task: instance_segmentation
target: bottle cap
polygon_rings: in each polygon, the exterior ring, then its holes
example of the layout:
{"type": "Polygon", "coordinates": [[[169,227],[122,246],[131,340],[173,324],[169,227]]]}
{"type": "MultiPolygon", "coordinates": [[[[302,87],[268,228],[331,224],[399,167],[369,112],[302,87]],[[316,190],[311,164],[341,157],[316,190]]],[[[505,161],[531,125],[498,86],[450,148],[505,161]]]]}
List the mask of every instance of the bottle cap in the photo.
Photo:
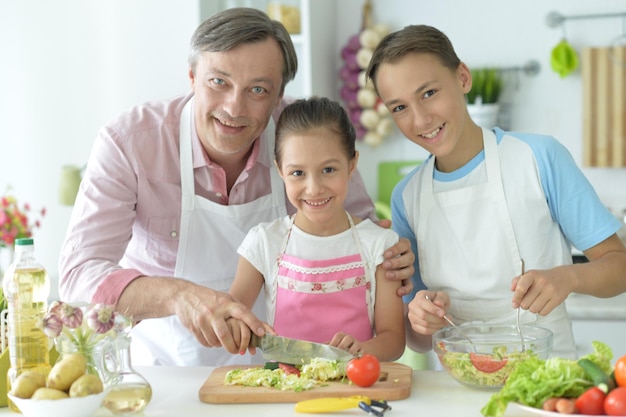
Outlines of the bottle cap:
{"type": "Polygon", "coordinates": [[[20,238],[15,240],[15,245],[18,246],[25,246],[32,245],[34,244],[34,240],[31,238],[20,238]]]}

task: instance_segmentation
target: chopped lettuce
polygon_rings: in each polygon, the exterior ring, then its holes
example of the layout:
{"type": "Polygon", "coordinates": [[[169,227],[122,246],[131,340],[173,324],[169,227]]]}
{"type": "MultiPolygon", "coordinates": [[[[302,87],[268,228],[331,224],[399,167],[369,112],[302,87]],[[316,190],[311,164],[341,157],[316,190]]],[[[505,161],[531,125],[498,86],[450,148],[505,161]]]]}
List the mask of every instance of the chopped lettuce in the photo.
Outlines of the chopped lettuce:
{"type": "Polygon", "coordinates": [[[310,389],[319,384],[319,381],[311,379],[300,377],[294,374],[287,374],[281,369],[248,368],[250,369],[233,369],[226,374],[224,382],[225,385],[240,385],[254,387],[265,387],[274,388],[282,391],[291,390],[298,392],[310,389]]]}
{"type": "Polygon", "coordinates": [[[443,365],[461,382],[468,385],[486,388],[492,387],[496,388],[503,385],[512,369],[518,361],[526,360],[529,356],[535,356],[531,349],[524,352],[507,352],[506,346],[494,347],[493,352],[489,355],[493,361],[501,361],[505,359],[506,363],[502,368],[489,372],[485,372],[477,368],[471,359],[471,354],[468,352],[460,352],[444,351],[440,354],[440,358],[443,365]]]}
{"type": "MultiPolygon", "coordinates": [[[[577,397],[593,384],[582,368],[578,365],[577,361],[555,357],[544,360],[534,357],[527,360],[518,362],[501,390],[493,395],[488,402],[481,410],[482,415],[489,417],[499,417],[504,414],[509,403],[514,402],[536,408],[541,408],[545,400],[552,397],[577,397]]],[[[613,355],[610,347],[601,342],[594,341],[592,345],[595,352],[584,356],[595,363],[606,372],[610,372],[613,355]]]]}
{"type": "Polygon", "coordinates": [[[234,369],[227,373],[224,380],[224,385],[239,385],[255,387],[269,387],[283,391],[290,390],[297,392],[311,389],[322,384],[326,381],[342,379],[345,375],[346,364],[339,361],[320,358],[314,358],[308,363],[298,367],[300,370],[300,376],[293,374],[288,374],[279,368],[269,369],[260,368],[234,369]]]}
{"type": "Polygon", "coordinates": [[[337,380],[346,376],[346,363],[344,362],[322,358],[313,358],[309,363],[305,364],[301,368],[301,377],[307,378],[319,381],[337,380]]]}

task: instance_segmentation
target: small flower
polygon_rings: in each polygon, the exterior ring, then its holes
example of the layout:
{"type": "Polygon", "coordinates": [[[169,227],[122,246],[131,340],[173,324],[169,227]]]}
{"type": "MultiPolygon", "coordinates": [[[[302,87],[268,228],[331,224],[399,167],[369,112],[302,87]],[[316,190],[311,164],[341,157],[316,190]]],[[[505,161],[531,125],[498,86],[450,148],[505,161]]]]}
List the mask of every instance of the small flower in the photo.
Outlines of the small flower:
{"type": "Polygon", "coordinates": [[[59,316],[53,313],[47,313],[43,320],[43,325],[44,333],[49,337],[53,338],[58,337],[63,329],[63,322],[59,316]]]}
{"type": "Polygon", "coordinates": [[[88,373],[97,373],[100,365],[95,355],[98,350],[110,343],[121,333],[129,331],[131,323],[130,319],[114,311],[114,306],[102,304],[74,306],[61,301],[53,301],[42,323],[45,334],[54,339],[59,353],[80,352],[87,358],[88,373]],[[83,313],[84,309],[88,311],[83,313]]]}
{"type": "Polygon", "coordinates": [[[95,304],[87,313],[88,326],[96,331],[97,333],[102,334],[107,332],[112,329],[115,323],[116,314],[113,309],[113,306],[101,304],[95,304]]]}
{"type": "MultiPolygon", "coordinates": [[[[31,210],[30,204],[26,203],[20,207],[16,198],[12,195],[8,194],[0,197],[0,247],[5,246],[11,247],[17,238],[27,238],[32,236],[34,228],[40,227],[40,220],[36,219],[31,222],[32,219],[29,219],[28,214],[31,210]]],[[[44,217],[46,213],[45,208],[40,211],[40,216],[44,217]]],[[[7,187],[7,193],[11,188],[7,187]]]]}
{"type": "Polygon", "coordinates": [[[59,310],[61,319],[64,325],[68,327],[73,329],[78,327],[82,324],[83,318],[83,312],[81,308],[77,307],[73,307],[66,303],[62,303],[59,310]]]}

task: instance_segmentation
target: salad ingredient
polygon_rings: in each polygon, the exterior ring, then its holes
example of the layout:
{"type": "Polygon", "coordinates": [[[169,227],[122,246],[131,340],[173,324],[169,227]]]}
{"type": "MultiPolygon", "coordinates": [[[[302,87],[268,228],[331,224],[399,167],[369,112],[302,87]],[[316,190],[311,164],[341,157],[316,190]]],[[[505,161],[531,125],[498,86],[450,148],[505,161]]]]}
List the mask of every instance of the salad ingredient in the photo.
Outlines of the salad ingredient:
{"type": "Polygon", "coordinates": [[[567,398],[559,398],[555,406],[557,412],[563,414],[573,414],[577,413],[577,410],[575,405],[574,400],[567,398]]]}
{"type": "Polygon", "coordinates": [[[616,382],[619,387],[626,387],[626,355],[624,355],[618,359],[615,364],[614,371],[614,378],[616,382]]]}
{"type": "Polygon", "coordinates": [[[604,404],[604,411],[607,415],[612,416],[626,416],[626,387],[618,387],[609,392],[605,399],[604,404]]]}
{"type": "MultiPolygon", "coordinates": [[[[543,360],[535,356],[518,362],[499,392],[493,394],[488,402],[481,410],[482,415],[489,417],[499,417],[503,415],[510,402],[517,402],[535,408],[541,408],[543,404],[548,398],[557,397],[576,398],[593,385],[593,383],[582,368],[578,365],[578,361],[555,357],[543,360]]],[[[592,345],[594,352],[584,356],[594,362],[605,372],[610,372],[611,368],[612,350],[603,342],[593,341],[592,345]]]]}
{"type": "Polygon", "coordinates": [[[445,367],[460,381],[469,385],[484,387],[499,387],[503,385],[517,362],[536,355],[529,349],[523,352],[508,352],[506,346],[501,346],[493,349],[492,354],[478,354],[466,352],[456,352],[450,351],[440,348],[439,354],[441,363],[445,367]]]}
{"type": "Polygon", "coordinates": [[[224,381],[224,385],[239,385],[257,387],[261,386],[274,388],[282,391],[291,390],[298,392],[314,388],[329,380],[337,380],[345,377],[345,363],[340,361],[321,358],[314,358],[308,363],[300,367],[293,365],[275,362],[267,362],[263,368],[233,369],[226,374],[224,381]]]}
{"type": "Polygon", "coordinates": [[[612,389],[615,388],[615,384],[614,380],[595,363],[587,358],[583,358],[578,361],[578,363],[589,377],[595,386],[599,388],[602,392],[607,393],[612,389]]]}
{"type": "Polygon", "coordinates": [[[545,411],[550,411],[555,412],[556,410],[556,403],[560,399],[556,397],[552,397],[545,400],[541,408],[545,411]]]}
{"type": "Polygon", "coordinates": [[[292,390],[296,392],[301,392],[312,388],[319,384],[319,381],[307,378],[299,377],[293,374],[287,374],[281,369],[248,368],[250,369],[233,369],[226,374],[224,382],[225,385],[240,385],[254,387],[261,387],[259,386],[274,388],[283,391],[292,390]]]}
{"type": "Polygon", "coordinates": [[[494,356],[490,355],[480,354],[472,352],[470,354],[470,360],[477,369],[482,372],[489,373],[495,372],[504,367],[508,360],[507,358],[499,359],[494,358],[494,356]]]}
{"type": "Polygon", "coordinates": [[[374,355],[369,354],[365,354],[360,357],[352,359],[348,364],[346,369],[346,373],[349,379],[355,384],[361,387],[368,387],[374,384],[378,379],[380,375],[380,364],[378,360],[374,355]]]}
{"type": "Polygon", "coordinates": [[[301,377],[318,381],[338,380],[346,376],[346,366],[345,362],[335,360],[331,360],[323,358],[314,358],[308,363],[303,365],[300,370],[301,377]]]}
{"type": "Polygon", "coordinates": [[[599,387],[595,386],[588,389],[580,396],[576,399],[575,404],[580,413],[587,415],[604,415],[604,403],[606,395],[599,387]]]}
{"type": "Polygon", "coordinates": [[[278,363],[278,368],[283,370],[286,374],[293,374],[297,376],[301,375],[300,374],[300,370],[296,367],[293,365],[282,363],[278,363]]]}

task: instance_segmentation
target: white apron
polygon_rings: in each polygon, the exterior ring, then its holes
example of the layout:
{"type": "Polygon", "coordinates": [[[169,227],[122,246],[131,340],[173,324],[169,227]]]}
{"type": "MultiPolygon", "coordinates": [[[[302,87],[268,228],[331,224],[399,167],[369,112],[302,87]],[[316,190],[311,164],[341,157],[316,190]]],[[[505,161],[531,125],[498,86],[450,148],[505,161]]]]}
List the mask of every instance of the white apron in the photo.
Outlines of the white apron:
{"type": "MultiPolygon", "coordinates": [[[[492,131],[483,128],[483,138],[487,181],[459,189],[435,193],[433,176],[435,157],[430,158],[424,167],[421,185],[420,206],[417,233],[420,271],[424,284],[431,290],[447,291],[450,296],[450,313],[459,323],[473,321],[515,324],[516,311],[511,305],[510,280],[521,272],[521,258],[525,263],[526,269],[551,267],[572,262],[564,258],[561,248],[548,249],[554,253],[544,253],[541,260],[530,255],[533,242],[523,233],[516,236],[509,211],[515,208],[508,208],[503,187],[497,140],[492,131]]],[[[555,333],[553,355],[574,358],[576,351],[570,322],[563,303],[547,316],[543,317],[523,310],[520,319],[522,323],[548,328],[555,333]]],[[[531,223],[534,213],[520,211],[514,214],[531,223]]]]}
{"type": "MultiPolygon", "coordinates": [[[[220,291],[228,291],[234,279],[238,258],[237,249],[250,228],[261,222],[266,222],[286,215],[283,183],[274,166],[270,165],[271,193],[256,200],[242,205],[220,205],[195,194],[192,149],[192,98],[185,105],[181,115],[180,130],[180,161],[182,198],[178,253],[174,276],[220,291]]],[[[231,354],[222,348],[205,348],[196,339],[180,322],[176,315],[163,318],[144,320],[133,329],[133,343],[139,353],[133,355],[133,362],[150,365],[189,366],[216,366],[236,364],[263,363],[259,353],[255,356],[231,354]]],[[[263,134],[269,157],[273,161],[274,135],[274,122],[272,118],[263,134]]],[[[262,320],[266,321],[265,304],[262,295],[253,308],[254,314],[262,320]]]]}

